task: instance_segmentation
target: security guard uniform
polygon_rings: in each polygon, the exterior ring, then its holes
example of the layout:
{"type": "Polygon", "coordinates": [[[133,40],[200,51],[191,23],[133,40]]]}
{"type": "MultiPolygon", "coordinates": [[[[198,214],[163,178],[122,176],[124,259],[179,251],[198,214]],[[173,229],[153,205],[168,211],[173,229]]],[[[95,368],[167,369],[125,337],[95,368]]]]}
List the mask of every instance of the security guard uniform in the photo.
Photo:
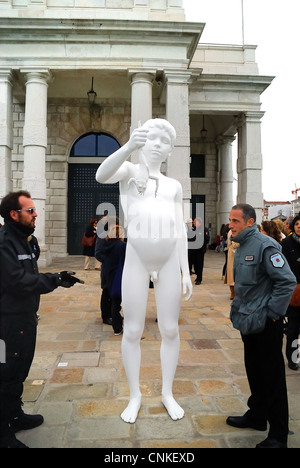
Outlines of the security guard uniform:
{"type": "Polygon", "coordinates": [[[296,286],[296,279],[281,251],[281,246],[273,239],[258,232],[256,223],[234,237],[234,241],[240,244],[235,254],[234,264],[235,294],[231,309],[231,319],[235,328],[241,331],[245,349],[245,365],[251,392],[251,396],[248,401],[249,410],[245,415],[248,420],[252,422],[252,427],[266,427],[267,420],[270,424],[269,437],[286,445],[288,433],[288,406],[284,359],[282,353],[283,331],[283,319],[294,290],[296,286]]]}
{"type": "Polygon", "coordinates": [[[1,359],[0,368],[0,435],[2,444],[10,430],[14,430],[14,422],[22,412],[21,408],[23,388],[23,383],[27,378],[34,356],[36,342],[37,316],[41,294],[49,293],[59,286],[59,274],[39,274],[35,252],[38,246],[34,246],[27,240],[27,235],[17,223],[7,222],[0,230],[0,335],[1,343],[5,343],[5,359],[1,359]]]}

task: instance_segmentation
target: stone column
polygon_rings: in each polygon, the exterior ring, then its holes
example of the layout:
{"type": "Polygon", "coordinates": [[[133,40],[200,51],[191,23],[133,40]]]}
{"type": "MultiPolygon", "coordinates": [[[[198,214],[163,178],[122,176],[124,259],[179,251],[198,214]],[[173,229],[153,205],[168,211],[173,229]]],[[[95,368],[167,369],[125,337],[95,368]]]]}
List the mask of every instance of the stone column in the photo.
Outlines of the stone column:
{"type": "Polygon", "coordinates": [[[12,170],[11,159],[13,143],[12,112],[12,108],[13,104],[12,99],[12,77],[11,70],[1,70],[0,73],[0,201],[9,192],[13,190],[12,175],[12,170]]]}
{"type": "Polygon", "coordinates": [[[28,72],[24,70],[26,74],[26,91],[25,118],[23,139],[24,153],[24,167],[22,187],[30,192],[35,204],[38,216],[35,235],[37,236],[41,250],[40,264],[43,268],[51,263],[50,253],[45,242],[45,214],[46,192],[46,172],[45,168],[46,164],[47,132],[47,91],[50,74],[48,70],[38,71],[32,71],[28,72]]]}
{"type": "Polygon", "coordinates": [[[246,203],[252,205],[256,210],[257,218],[257,222],[261,224],[263,205],[262,180],[262,163],[261,140],[261,122],[264,112],[247,112],[240,118],[238,133],[239,142],[238,147],[238,160],[237,164],[238,182],[238,195],[237,197],[238,203],[246,203]]]}
{"type": "Polygon", "coordinates": [[[232,144],[235,139],[235,136],[222,136],[217,142],[219,150],[219,168],[220,172],[219,179],[219,190],[218,213],[217,212],[218,220],[218,225],[220,228],[222,224],[227,224],[229,221],[229,214],[234,203],[233,198],[233,179],[232,156],[232,144]]]}
{"type": "MultiPolygon", "coordinates": [[[[156,73],[146,72],[134,72],[128,71],[131,75],[131,125],[130,132],[137,128],[139,123],[144,124],[148,120],[152,118],[152,95],[153,81],[156,73]]],[[[138,158],[137,153],[132,155],[131,161],[134,163],[138,163],[138,158]]]]}
{"type": "Polygon", "coordinates": [[[171,156],[167,162],[167,176],[177,179],[181,183],[183,191],[184,211],[185,218],[190,217],[189,207],[191,198],[190,158],[190,136],[189,113],[189,80],[192,72],[178,71],[165,71],[167,82],[166,113],[166,118],[175,128],[177,135],[176,143],[171,156]]]}

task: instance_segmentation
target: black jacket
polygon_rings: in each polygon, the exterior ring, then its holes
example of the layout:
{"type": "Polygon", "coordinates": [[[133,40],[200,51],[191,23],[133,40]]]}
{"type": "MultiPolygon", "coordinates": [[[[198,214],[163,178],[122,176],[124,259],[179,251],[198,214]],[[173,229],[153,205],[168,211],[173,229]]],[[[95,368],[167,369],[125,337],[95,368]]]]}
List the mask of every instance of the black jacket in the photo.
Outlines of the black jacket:
{"type": "Polygon", "coordinates": [[[101,285],[102,289],[108,289],[111,296],[121,296],[121,280],[125,259],[126,247],[126,243],[121,241],[120,239],[111,239],[109,240],[97,238],[95,252],[95,258],[102,263],[101,272],[101,285]]]}
{"type": "Polygon", "coordinates": [[[43,274],[39,274],[36,256],[32,247],[32,241],[28,243],[27,235],[22,232],[17,225],[9,222],[4,225],[0,230],[0,315],[1,319],[11,319],[13,315],[18,320],[20,319],[25,322],[36,322],[36,312],[38,311],[40,300],[40,295],[48,293],[57,288],[58,284],[58,274],[53,274],[49,273],[43,274]]]}
{"type": "Polygon", "coordinates": [[[281,246],[282,244],[282,251],[286,258],[289,264],[291,269],[296,277],[298,285],[300,282],[300,243],[298,243],[295,239],[294,241],[293,235],[290,235],[283,240],[281,246]]]}

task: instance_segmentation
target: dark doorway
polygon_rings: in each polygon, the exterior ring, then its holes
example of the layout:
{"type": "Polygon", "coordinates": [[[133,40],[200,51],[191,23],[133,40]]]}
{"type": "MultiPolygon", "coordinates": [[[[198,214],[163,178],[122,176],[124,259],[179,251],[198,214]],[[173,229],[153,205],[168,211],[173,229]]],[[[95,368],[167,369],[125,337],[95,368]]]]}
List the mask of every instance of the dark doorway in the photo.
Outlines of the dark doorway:
{"type": "Polygon", "coordinates": [[[69,164],[68,191],[68,253],[71,255],[82,255],[81,238],[87,227],[91,218],[95,218],[99,219],[104,214],[105,208],[109,209],[110,204],[114,206],[116,215],[119,216],[119,184],[99,184],[95,178],[96,172],[100,164],[100,159],[98,164],[85,162],[82,162],[82,158],[106,157],[116,151],[120,146],[118,142],[112,137],[105,134],[89,133],[76,141],[71,150],[71,157],[81,157],[80,162],[69,164]]]}
{"type": "Polygon", "coordinates": [[[205,195],[192,195],[192,201],[191,199],[192,207],[192,217],[193,219],[196,217],[201,217],[204,224],[205,222],[205,195]]]}

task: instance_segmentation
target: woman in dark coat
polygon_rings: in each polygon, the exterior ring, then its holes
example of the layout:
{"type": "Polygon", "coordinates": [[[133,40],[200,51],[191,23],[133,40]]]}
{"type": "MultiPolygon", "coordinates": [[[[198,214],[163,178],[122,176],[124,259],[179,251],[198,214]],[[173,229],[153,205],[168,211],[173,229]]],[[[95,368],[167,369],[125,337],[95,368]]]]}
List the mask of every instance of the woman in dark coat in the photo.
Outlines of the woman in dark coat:
{"type": "MultiPolygon", "coordinates": [[[[300,316],[300,305],[296,307],[289,306],[287,312],[288,321],[287,334],[286,356],[287,356],[289,368],[296,371],[299,367],[299,352],[300,354],[299,346],[300,316]]],[[[298,285],[300,282],[300,214],[294,218],[292,225],[292,234],[285,238],[282,242],[282,250],[289,264],[291,269],[296,277],[298,285]]]]}
{"type": "Polygon", "coordinates": [[[123,319],[120,313],[122,298],[121,288],[123,269],[125,260],[126,244],[124,240],[125,235],[124,230],[120,225],[111,225],[105,239],[98,239],[96,250],[96,255],[98,259],[101,259],[102,265],[101,278],[103,291],[109,298],[109,302],[111,310],[112,325],[114,330],[114,335],[120,335],[123,330],[123,319]]]}

